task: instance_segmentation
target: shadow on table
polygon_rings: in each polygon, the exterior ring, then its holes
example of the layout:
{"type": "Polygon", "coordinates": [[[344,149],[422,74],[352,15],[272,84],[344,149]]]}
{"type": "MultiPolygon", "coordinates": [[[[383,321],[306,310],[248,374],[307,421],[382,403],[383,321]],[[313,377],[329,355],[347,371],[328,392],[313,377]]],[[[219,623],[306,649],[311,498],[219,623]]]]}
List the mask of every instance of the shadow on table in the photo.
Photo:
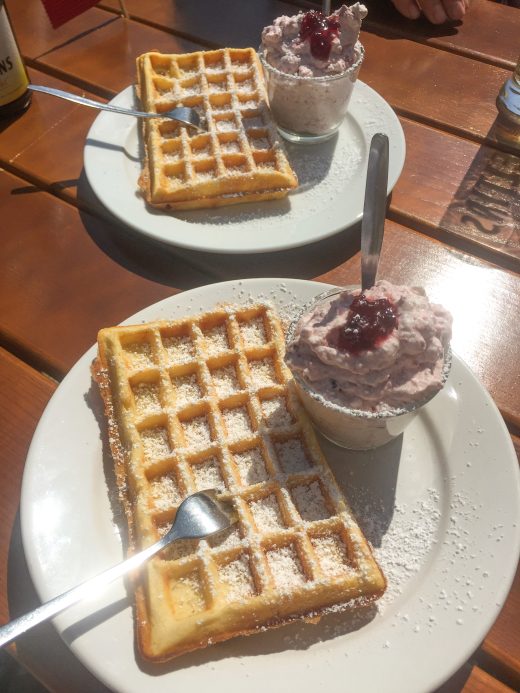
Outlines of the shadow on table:
{"type": "MultiPolygon", "coordinates": [[[[51,622],[46,622],[37,626],[20,637],[16,643],[16,657],[19,662],[30,670],[33,676],[40,680],[57,692],[65,691],[69,685],[68,690],[76,690],[85,693],[108,693],[108,689],[93,676],[76,658],[62,640],[51,622]]],[[[22,544],[19,513],[13,527],[9,549],[7,572],[7,590],[10,618],[14,619],[39,606],[41,602],[35,590],[29,574],[22,544]]],[[[36,693],[37,687],[27,689],[32,693],[36,693]]],[[[22,693],[17,687],[13,692],[22,693]]]]}
{"type": "Polygon", "coordinates": [[[101,250],[123,267],[148,279],[184,290],[212,282],[258,277],[271,277],[312,279],[340,265],[359,251],[360,241],[360,223],[319,242],[311,243],[301,247],[276,252],[235,254],[215,253],[188,250],[175,247],[144,236],[124,225],[100,204],[91,188],[83,171],[78,182],[78,199],[82,207],[93,212],[80,211],[83,224],[93,240],[101,250]],[[107,219],[108,224],[99,219],[107,219]]]}
{"type": "Polygon", "coordinates": [[[391,3],[383,3],[379,0],[365,0],[365,4],[369,10],[367,19],[363,22],[363,27],[367,29],[372,33],[391,40],[409,37],[413,40],[444,37],[456,35],[463,22],[453,20],[440,25],[435,25],[431,23],[423,16],[416,20],[407,19],[396,10],[391,3]]]}

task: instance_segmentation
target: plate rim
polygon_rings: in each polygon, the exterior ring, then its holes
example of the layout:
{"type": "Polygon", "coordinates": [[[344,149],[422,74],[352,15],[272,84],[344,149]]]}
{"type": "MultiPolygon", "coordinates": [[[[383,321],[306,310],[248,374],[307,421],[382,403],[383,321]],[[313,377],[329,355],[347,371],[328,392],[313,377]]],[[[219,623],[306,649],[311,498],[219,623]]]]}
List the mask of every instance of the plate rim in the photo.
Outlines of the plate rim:
{"type": "MultiPolygon", "coordinates": [[[[53,400],[65,381],[70,382],[80,370],[88,366],[96,348],[95,343],[79,358],[60,384],[49,401],[38,423],[27,455],[22,484],[22,495],[20,505],[20,515],[22,530],[22,542],[31,577],[40,597],[43,589],[40,583],[42,576],[38,574],[35,556],[27,549],[31,541],[28,516],[26,508],[29,502],[27,498],[28,470],[32,455],[37,455],[32,446],[37,446],[40,428],[46,425],[45,419],[50,416],[53,400]]],[[[508,594],[515,576],[516,564],[512,560],[508,571],[502,576],[501,589],[494,592],[499,601],[488,618],[479,621],[479,627],[474,630],[471,642],[465,641],[464,657],[460,654],[451,667],[437,676],[437,680],[428,679],[428,686],[439,686],[460,668],[489,631],[503,607],[503,603],[508,594]]],[[[314,281],[286,278],[253,278],[242,280],[232,280],[206,285],[165,298],[142,309],[124,320],[121,324],[129,324],[151,319],[143,316],[150,311],[157,310],[175,303],[182,296],[204,292],[216,287],[252,285],[262,283],[304,285],[314,285],[317,291],[334,285],[314,281]]],[[[454,354],[454,359],[462,368],[466,376],[475,384],[486,401],[490,405],[495,419],[504,434],[503,441],[511,456],[507,461],[516,475],[517,485],[516,504],[520,508],[520,474],[513,445],[505,423],[494,401],[478,378],[458,355],[454,354]]],[[[75,642],[69,644],[65,639],[61,628],[57,626],[58,632],[74,655],[102,682],[113,687],[115,682],[103,675],[91,663],[75,642]]],[[[512,552],[518,557],[520,553],[520,527],[516,527],[516,549],[512,552]]],[[[118,687],[117,690],[126,691],[127,687],[118,687]]]]}
{"type": "MultiPolygon", "coordinates": [[[[214,243],[195,242],[187,233],[187,238],[170,236],[158,229],[148,227],[121,212],[121,209],[109,204],[105,188],[98,183],[97,173],[99,166],[96,160],[96,152],[100,149],[90,142],[95,139],[97,130],[103,127],[105,122],[117,118],[119,123],[125,119],[130,125],[123,131],[127,133],[133,121],[131,116],[116,115],[102,110],[97,116],[89,129],[85,142],[83,154],[83,162],[86,178],[97,199],[118,223],[149,239],[187,250],[235,255],[235,254],[276,252],[301,247],[324,240],[354,226],[362,219],[363,209],[362,200],[358,213],[345,225],[337,222],[328,229],[303,240],[297,237],[290,241],[283,242],[281,235],[274,244],[252,244],[242,247],[235,247],[228,245],[221,247],[214,243]]],[[[373,101],[384,115],[387,128],[392,130],[387,196],[392,192],[403,170],[406,157],[406,142],[404,132],[398,116],[387,101],[376,91],[363,81],[358,79],[355,84],[352,98],[355,99],[357,89],[362,91],[364,96],[373,101]]],[[[129,106],[126,102],[134,92],[134,85],[129,85],[112,98],[108,104],[129,106]]],[[[116,137],[117,128],[112,128],[115,140],[107,143],[123,145],[126,137],[116,137]]],[[[153,218],[153,214],[144,206],[145,218],[153,218]]],[[[208,226],[208,233],[218,233],[219,230],[208,226]]],[[[356,123],[365,136],[365,130],[356,118],[356,123]]],[[[361,164],[364,168],[368,157],[368,150],[361,164]]],[[[277,223],[267,218],[266,224],[277,223]]],[[[175,222],[175,216],[171,215],[171,220],[175,222]]],[[[116,155],[111,151],[110,156],[116,155]]],[[[308,147],[314,145],[300,145],[308,147]]]]}

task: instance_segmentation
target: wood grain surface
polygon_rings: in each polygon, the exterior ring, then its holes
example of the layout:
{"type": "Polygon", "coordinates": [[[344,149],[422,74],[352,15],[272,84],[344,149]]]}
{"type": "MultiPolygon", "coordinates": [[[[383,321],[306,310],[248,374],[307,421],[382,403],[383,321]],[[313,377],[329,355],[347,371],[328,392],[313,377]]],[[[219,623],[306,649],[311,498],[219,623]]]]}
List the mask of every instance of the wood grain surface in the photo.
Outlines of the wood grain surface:
{"type": "Polygon", "coordinates": [[[505,606],[483,644],[479,656],[479,660],[486,669],[495,673],[501,680],[506,682],[516,690],[520,690],[520,638],[518,626],[520,615],[520,573],[517,573],[514,583],[505,606]]]}
{"type": "Polygon", "coordinates": [[[34,430],[45,406],[56,388],[56,383],[31,368],[4,349],[0,347],[0,380],[2,384],[0,391],[0,406],[3,412],[2,423],[0,430],[0,443],[2,454],[0,496],[0,616],[2,624],[10,618],[7,584],[9,547],[19,502],[22,475],[25,459],[34,430]]]}
{"type": "Polygon", "coordinates": [[[393,35],[434,46],[440,49],[461,54],[485,62],[512,70],[519,56],[518,33],[519,20],[517,10],[507,6],[497,7],[495,3],[488,0],[471,0],[471,21],[453,22],[440,26],[434,26],[425,20],[411,21],[404,19],[395,9],[391,3],[378,0],[365,0],[369,12],[365,25],[369,30],[386,36],[393,35]]]}

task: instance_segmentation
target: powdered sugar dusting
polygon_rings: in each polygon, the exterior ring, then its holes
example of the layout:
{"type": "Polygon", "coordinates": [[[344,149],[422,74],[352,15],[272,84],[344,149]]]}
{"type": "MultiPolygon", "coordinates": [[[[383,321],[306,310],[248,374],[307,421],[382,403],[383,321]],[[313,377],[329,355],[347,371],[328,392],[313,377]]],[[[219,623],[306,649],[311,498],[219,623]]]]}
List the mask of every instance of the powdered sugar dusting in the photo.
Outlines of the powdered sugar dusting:
{"type": "Polygon", "coordinates": [[[285,397],[276,397],[261,401],[262,411],[267,424],[272,427],[277,427],[290,425],[294,420],[287,408],[285,397]]]}
{"type": "Polygon", "coordinates": [[[190,337],[186,335],[178,335],[180,336],[163,337],[163,346],[166,351],[167,357],[170,362],[181,361],[179,362],[190,360],[194,357],[195,352],[193,343],[190,337]]]}
{"type": "Polygon", "coordinates": [[[256,524],[260,531],[283,528],[285,525],[277,500],[274,493],[266,497],[250,503],[250,508],[256,524]]]}
{"type": "Polygon", "coordinates": [[[160,394],[160,390],[158,385],[150,383],[140,383],[132,388],[134,396],[136,409],[137,413],[142,415],[144,414],[155,413],[161,410],[160,394]]]}
{"type": "Polygon", "coordinates": [[[252,485],[266,480],[268,476],[263,457],[259,448],[255,448],[239,453],[235,453],[234,460],[238,468],[241,481],[245,485],[252,485]]]}
{"type": "Polygon", "coordinates": [[[124,350],[126,357],[128,367],[132,370],[142,370],[153,366],[153,355],[151,345],[147,342],[137,342],[139,343],[134,343],[124,346],[124,350]]]}
{"type": "Polygon", "coordinates": [[[192,445],[195,447],[200,447],[209,444],[211,440],[211,429],[207,417],[203,416],[199,416],[182,423],[182,426],[186,440],[187,446],[192,445]]]}
{"type": "Polygon", "coordinates": [[[240,384],[237,375],[236,369],[234,365],[231,364],[214,370],[211,373],[216,390],[219,397],[223,397],[232,393],[240,389],[240,384]]]}
{"type": "Polygon", "coordinates": [[[219,577],[228,589],[228,598],[235,599],[239,599],[250,596],[256,592],[248,558],[243,553],[239,558],[219,568],[219,577]]]}
{"type": "MultiPolygon", "coordinates": [[[[311,217],[318,217],[322,214],[328,214],[331,206],[335,204],[348,183],[361,172],[365,146],[358,134],[357,129],[349,127],[340,129],[339,138],[308,148],[288,143],[284,144],[289,161],[298,178],[298,188],[288,196],[288,200],[274,201],[255,205],[215,208],[210,216],[192,212],[179,215],[185,223],[198,225],[225,226],[230,230],[242,232],[245,224],[252,238],[257,234],[265,234],[265,225],[267,220],[275,220],[280,229],[293,226],[311,217]]],[[[260,119],[244,118],[244,127],[264,127],[260,119]]],[[[381,132],[389,128],[386,123],[381,132]]]]}
{"type": "Polygon", "coordinates": [[[240,330],[245,346],[254,345],[262,345],[267,341],[263,319],[259,317],[252,320],[245,322],[239,324],[240,330]]]}
{"type": "Polygon", "coordinates": [[[164,457],[170,454],[171,452],[167,429],[163,427],[158,427],[151,429],[146,429],[141,432],[141,440],[143,445],[145,456],[148,460],[152,460],[164,457]]]}
{"type": "Polygon", "coordinates": [[[253,431],[247,408],[243,406],[223,410],[223,417],[226,430],[230,439],[246,436],[252,433],[253,431]]]}
{"type": "Polygon", "coordinates": [[[204,591],[200,583],[200,577],[197,571],[193,571],[171,583],[172,601],[176,613],[180,616],[187,616],[197,612],[205,608],[205,604],[204,591]]]}
{"type": "Polygon", "coordinates": [[[192,372],[192,374],[175,377],[172,377],[172,383],[175,389],[176,404],[179,406],[183,406],[189,402],[197,400],[202,396],[202,392],[196,374],[192,372]]]}
{"type": "Polygon", "coordinates": [[[208,538],[208,542],[211,547],[222,549],[229,549],[238,546],[241,540],[240,532],[236,524],[234,525],[227,530],[225,530],[220,532],[215,535],[208,538]]]}
{"type": "Polygon", "coordinates": [[[425,496],[417,499],[411,504],[394,503],[392,521],[387,528],[389,510],[373,500],[368,493],[360,493],[350,500],[359,523],[367,539],[372,543],[375,557],[387,579],[387,591],[377,603],[379,612],[384,613],[385,609],[401,595],[409,581],[415,577],[423,566],[429,553],[436,542],[441,518],[439,492],[433,489],[428,489],[425,496]]]}
{"type": "Polygon", "coordinates": [[[272,361],[268,358],[253,360],[249,361],[249,366],[251,374],[251,378],[254,386],[258,388],[269,386],[277,383],[276,371],[275,370],[272,361]]]}
{"type": "Polygon", "coordinates": [[[153,479],[150,483],[150,487],[156,510],[159,511],[166,511],[178,505],[181,499],[181,496],[176,479],[174,478],[173,474],[167,474],[153,479]]]}
{"type": "Polygon", "coordinates": [[[344,572],[349,569],[347,549],[345,544],[337,534],[312,537],[311,542],[318,559],[321,568],[326,575],[335,575],[344,572]]]}
{"type": "Polygon", "coordinates": [[[225,486],[220,469],[217,458],[214,456],[200,463],[193,464],[192,467],[196,482],[197,490],[203,490],[212,488],[216,488],[221,491],[225,490],[225,486]]]}
{"type": "Polygon", "coordinates": [[[229,349],[229,344],[228,337],[225,325],[218,325],[205,332],[206,346],[209,355],[213,355],[225,350],[229,349]]]}
{"type": "Polygon", "coordinates": [[[310,461],[300,440],[295,438],[282,442],[275,443],[276,452],[283,471],[288,474],[295,473],[309,469],[310,465],[310,461]]]}
{"type": "Polygon", "coordinates": [[[289,591],[293,588],[300,586],[305,582],[305,575],[296,551],[293,546],[288,545],[268,551],[266,554],[268,564],[276,587],[282,591],[289,591]]]}
{"type": "Polygon", "coordinates": [[[308,485],[302,485],[294,487],[291,491],[291,495],[298,511],[304,521],[315,521],[327,518],[331,515],[327,508],[325,500],[318,482],[315,481],[308,485]]]}

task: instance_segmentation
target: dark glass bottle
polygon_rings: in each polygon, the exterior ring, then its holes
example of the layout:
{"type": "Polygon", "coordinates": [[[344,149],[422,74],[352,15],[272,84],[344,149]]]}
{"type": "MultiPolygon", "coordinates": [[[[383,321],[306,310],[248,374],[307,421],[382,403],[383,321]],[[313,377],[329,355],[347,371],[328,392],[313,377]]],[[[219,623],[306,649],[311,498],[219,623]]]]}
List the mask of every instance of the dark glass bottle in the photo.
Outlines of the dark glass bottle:
{"type": "Polygon", "coordinates": [[[19,51],[11,26],[4,0],[0,0],[0,118],[10,118],[22,112],[29,106],[31,99],[31,93],[27,87],[29,83],[27,72],[19,51]]]}
{"type": "Polygon", "coordinates": [[[499,114],[496,125],[496,135],[498,139],[512,146],[516,149],[520,149],[520,56],[515,70],[511,77],[505,81],[501,89],[497,98],[496,103],[499,114]]]}

